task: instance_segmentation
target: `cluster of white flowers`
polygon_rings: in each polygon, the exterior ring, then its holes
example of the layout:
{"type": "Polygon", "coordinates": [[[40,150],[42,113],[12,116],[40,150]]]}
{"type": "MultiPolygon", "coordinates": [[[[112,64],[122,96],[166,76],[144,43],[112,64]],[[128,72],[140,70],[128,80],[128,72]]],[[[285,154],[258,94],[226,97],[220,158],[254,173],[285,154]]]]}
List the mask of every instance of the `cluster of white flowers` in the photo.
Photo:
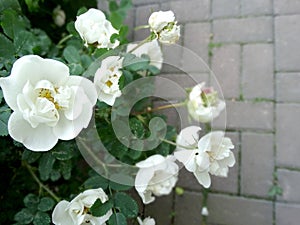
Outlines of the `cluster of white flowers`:
{"type": "Polygon", "coordinates": [[[108,197],[103,190],[104,189],[99,188],[97,189],[93,189],[87,190],[77,196],[70,202],[63,200],[58,203],[55,208],[52,214],[52,220],[55,225],[83,225],[87,224],[98,225],[105,225],[105,222],[109,219],[112,214],[112,210],[109,210],[104,216],[98,217],[92,216],[89,211],[98,198],[104,204],[108,199],[108,197]]]}

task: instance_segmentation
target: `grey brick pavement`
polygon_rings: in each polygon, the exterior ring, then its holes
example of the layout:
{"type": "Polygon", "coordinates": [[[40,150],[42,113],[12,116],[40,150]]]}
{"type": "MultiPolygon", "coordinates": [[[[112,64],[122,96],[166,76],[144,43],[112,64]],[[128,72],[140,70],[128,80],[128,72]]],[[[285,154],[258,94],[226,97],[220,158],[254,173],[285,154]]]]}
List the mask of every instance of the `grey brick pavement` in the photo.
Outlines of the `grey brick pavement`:
{"type": "MultiPolygon", "coordinates": [[[[236,167],[231,168],[228,179],[214,178],[208,197],[208,225],[299,225],[300,216],[300,137],[300,103],[300,0],[153,0],[133,0],[135,6],[127,20],[130,27],[147,23],[148,17],[153,10],[173,10],[182,27],[182,37],[179,44],[191,50],[183,50],[177,46],[164,46],[166,61],[170,64],[163,67],[164,76],[177,82],[184,87],[194,84],[193,78],[198,82],[204,80],[211,83],[218,90],[222,89],[227,105],[227,110],[213,124],[213,129],[223,129],[226,122],[227,135],[231,137],[235,145],[234,151],[237,161],[236,167]],[[282,188],[283,196],[268,196],[269,190],[274,184],[282,188]],[[209,67],[216,75],[209,77],[209,67]],[[204,60],[199,64],[199,56],[204,60]],[[188,72],[187,76],[183,71],[188,72]]],[[[146,207],[143,213],[156,217],[158,225],[201,225],[202,189],[191,173],[181,169],[177,186],[184,188],[184,194],[180,196],[174,194],[164,197],[158,198],[156,202],[146,207]]],[[[166,110],[165,114],[170,116],[169,122],[184,127],[188,120],[180,122],[175,110],[166,110]]],[[[139,40],[147,36],[147,31],[135,31],[130,37],[139,40]]],[[[170,98],[176,98],[176,91],[166,90],[170,98]]],[[[179,113],[186,112],[180,108],[179,113]]]]}

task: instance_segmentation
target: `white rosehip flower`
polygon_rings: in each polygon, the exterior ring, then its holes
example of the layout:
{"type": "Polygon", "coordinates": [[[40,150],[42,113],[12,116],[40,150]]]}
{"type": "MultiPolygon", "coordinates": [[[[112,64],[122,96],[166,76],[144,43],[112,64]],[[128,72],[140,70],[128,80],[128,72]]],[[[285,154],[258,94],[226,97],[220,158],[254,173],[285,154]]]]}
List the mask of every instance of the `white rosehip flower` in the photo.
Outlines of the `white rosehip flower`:
{"type": "Polygon", "coordinates": [[[87,190],[77,196],[70,202],[63,200],[56,205],[52,214],[52,222],[56,225],[84,225],[88,224],[95,225],[105,225],[105,222],[109,219],[112,214],[112,210],[109,210],[104,216],[98,217],[92,216],[89,212],[89,210],[98,198],[104,204],[108,199],[108,197],[101,187],[97,189],[93,189],[87,190]]]}
{"type": "Polygon", "coordinates": [[[118,30],[117,30],[112,26],[111,22],[106,19],[105,14],[101,11],[100,10],[91,8],[86,12],[77,17],[77,18],[75,22],[75,27],[77,31],[85,42],[87,46],[87,44],[96,44],[98,48],[114,48],[118,46],[119,45],[119,41],[115,41],[114,43],[111,43],[110,39],[113,34],[118,34],[118,30]]]}
{"type": "Polygon", "coordinates": [[[158,33],[171,23],[174,23],[175,21],[175,16],[173,12],[171,11],[160,11],[156,12],[153,12],[150,16],[148,21],[151,31],[158,33]]]}
{"type": "Polygon", "coordinates": [[[8,121],[8,132],[13,139],[21,143],[27,148],[33,151],[47,151],[53,148],[59,140],[70,140],[76,137],[82,129],[87,127],[91,119],[94,106],[97,100],[97,93],[94,84],[88,79],[78,76],[70,76],[68,67],[64,64],[58,61],[50,59],[44,59],[38,56],[32,55],[20,57],[14,64],[10,76],[2,78],[0,78],[0,85],[3,91],[4,97],[6,102],[13,112],[8,121]]]}
{"type": "Polygon", "coordinates": [[[139,225],[155,225],[156,224],[154,219],[149,217],[148,217],[143,220],[142,221],[140,217],[137,217],[137,218],[139,225]]]}
{"type": "Polygon", "coordinates": [[[161,31],[159,35],[159,41],[164,44],[173,44],[177,42],[179,40],[180,36],[180,26],[174,25],[169,27],[168,28],[161,31]]]}
{"type": "Polygon", "coordinates": [[[146,43],[133,50],[139,44],[128,44],[127,48],[127,52],[129,52],[132,50],[134,51],[130,52],[138,57],[140,57],[144,54],[148,55],[150,59],[150,63],[149,64],[154,66],[160,69],[162,68],[163,56],[161,48],[158,43],[157,40],[155,40],[146,43]]]}
{"type": "Polygon", "coordinates": [[[66,16],[65,12],[62,10],[60,5],[56,7],[53,11],[53,18],[54,22],[58,27],[62,27],[65,24],[66,16]]]}
{"type": "Polygon", "coordinates": [[[234,147],[230,139],[224,136],[224,132],[220,131],[214,131],[209,133],[204,136],[199,140],[199,132],[202,128],[195,126],[191,126],[186,128],[181,131],[177,138],[177,148],[174,154],[177,160],[178,160],[184,164],[186,169],[194,174],[200,184],[207,188],[211,185],[210,174],[223,177],[227,177],[228,173],[228,167],[232,167],[235,163],[235,158],[231,150],[234,147]]]}
{"type": "Polygon", "coordinates": [[[189,95],[189,98],[187,106],[188,107],[188,111],[192,118],[196,120],[197,121],[202,122],[204,123],[209,122],[218,116],[222,110],[224,110],[225,106],[225,102],[219,99],[217,93],[212,87],[208,88],[205,87],[205,83],[203,82],[193,87],[193,88],[189,95]]]}
{"type": "Polygon", "coordinates": [[[156,154],[156,155],[151,156],[145,160],[138,163],[136,165],[139,169],[135,179],[135,187],[142,200],[144,204],[148,204],[154,201],[155,199],[153,195],[158,196],[167,195],[171,192],[177,181],[178,169],[179,171],[178,165],[174,162],[175,160],[174,156],[169,156],[165,157],[161,155],[156,154]]]}
{"type": "Polygon", "coordinates": [[[109,56],[102,61],[101,64],[100,68],[96,71],[96,73],[94,77],[94,81],[97,91],[99,100],[102,101],[111,106],[113,105],[117,97],[121,96],[121,92],[119,86],[119,80],[122,75],[122,71],[120,70],[122,67],[123,58],[119,59],[121,58],[117,56],[109,56]]]}
{"type": "Polygon", "coordinates": [[[162,43],[167,44],[173,44],[179,39],[180,35],[180,26],[177,25],[177,21],[175,21],[175,17],[173,12],[171,11],[159,11],[157,12],[153,12],[150,16],[148,22],[151,31],[156,35],[158,40],[162,43]]]}

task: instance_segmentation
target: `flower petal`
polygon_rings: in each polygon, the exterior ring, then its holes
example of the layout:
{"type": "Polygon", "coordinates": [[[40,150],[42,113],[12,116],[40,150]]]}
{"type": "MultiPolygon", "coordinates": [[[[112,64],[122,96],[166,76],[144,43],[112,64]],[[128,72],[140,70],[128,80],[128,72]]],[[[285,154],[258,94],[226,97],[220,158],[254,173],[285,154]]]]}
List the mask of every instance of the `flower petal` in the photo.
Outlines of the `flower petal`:
{"type": "Polygon", "coordinates": [[[47,151],[51,149],[55,146],[58,141],[58,137],[53,133],[52,128],[46,125],[41,124],[37,127],[36,128],[32,128],[30,124],[26,121],[24,120],[22,115],[21,113],[17,111],[12,114],[9,119],[8,124],[8,130],[11,137],[17,141],[23,143],[26,148],[33,151],[47,151]]]}
{"type": "Polygon", "coordinates": [[[200,127],[196,126],[190,126],[181,130],[181,131],[177,137],[176,142],[179,146],[178,145],[177,149],[183,149],[181,146],[190,147],[194,147],[196,148],[198,140],[199,140],[199,132],[201,129],[200,127]]]}
{"type": "Polygon", "coordinates": [[[66,140],[70,140],[74,138],[79,134],[82,129],[87,127],[92,117],[93,111],[93,107],[91,103],[89,102],[85,102],[87,103],[83,106],[81,114],[74,120],[69,120],[62,114],[60,114],[60,119],[55,127],[53,127],[53,130],[55,134],[59,139],[66,140]]]}
{"type": "Polygon", "coordinates": [[[96,89],[94,83],[88,79],[83,77],[77,76],[71,75],[66,83],[67,86],[78,86],[82,87],[85,93],[89,99],[92,104],[95,105],[97,101],[97,97],[98,97],[96,89]]]}
{"type": "Polygon", "coordinates": [[[150,181],[153,178],[155,170],[151,168],[146,168],[148,169],[140,169],[137,173],[136,177],[135,178],[135,189],[139,192],[144,192],[147,188],[148,185],[150,181]]]}
{"type": "Polygon", "coordinates": [[[52,214],[52,222],[56,225],[64,225],[73,224],[73,220],[72,219],[68,213],[68,211],[66,210],[69,204],[69,202],[64,200],[62,201],[60,201],[55,207],[52,214]]]}
{"type": "Polygon", "coordinates": [[[191,172],[194,172],[196,170],[197,166],[195,161],[195,157],[197,152],[196,150],[180,150],[182,151],[178,151],[174,152],[174,155],[178,161],[182,162],[187,170],[191,172]]]}
{"type": "Polygon", "coordinates": [[[205,172],[197,170],[194,173],[195,177],[196,177],[198,182],[206,188],[210,187],[211,183],[211,179],[209,174],[208,171],[203,171],[205,172]]]}

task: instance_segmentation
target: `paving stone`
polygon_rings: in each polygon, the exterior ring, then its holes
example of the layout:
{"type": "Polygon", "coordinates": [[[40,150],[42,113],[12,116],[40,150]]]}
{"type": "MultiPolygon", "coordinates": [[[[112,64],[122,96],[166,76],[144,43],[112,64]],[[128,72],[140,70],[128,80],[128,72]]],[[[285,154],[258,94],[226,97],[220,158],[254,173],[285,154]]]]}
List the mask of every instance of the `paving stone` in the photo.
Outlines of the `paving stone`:
{"type": "Polygon", "coordinates": [[[274,10],[275,14],[296,14],[300,13],[300,1],[296,0],[274,0],[274,10]]]}
{"type": "MultiPolygon", "coordinates": [[[[159,9],[159,5],[157,4],[150,4],[152,5],[140,6],[136,8],[135,22],[135,26],[147,25],[149,17],[153,11],[158,11],[159,9]]],[[[134,40],[139,41],[143,40],[150,35],[150,30],[148,29],[141,29],[134,32],[134,40]]]]}
{"type": "Polygon", "coordinates": [[[269,42],[273,40],[272,18],[270,17],[248,17],[250,18],[231,19],[213,20],[213,24],[214,42],[227,42],[231,43],[236,42],[246,43],[251,42],[269,42]]]}
{"type": "Polygon", "coordinates": [[[300,213],[299,215],[300,209],[300,205],[298,204],[291,204],[277,203],[276,206],[276,225],[299,225],[300,217],[300,213]]]}
{"type": "Polygon", "coordinates": [[[249,199],[241,197],[237,197],[215,194],[209,194],[208,199],[208,209],[209,211],[208,222],[212,224],[227,225],[251,225],[255,224],[264,225],[268,225],[272,224],[272,202],[260,200],[249,199]]]}
{"type": "Polygon", "coordinates": [[[165,0],[132,0],[133,5],[145,5],[150,4],[153,3],[151,4],[155,3],[159,3],[165,0]]]}
{"type": "Polygon", "coordinates": [[[277,156],[277,161],[278,165],[283,166],[300,168],[300,163],[299,159],[300,153],[299,151],[300,147],[300,141],[299,137],[300,129],[300,122],[299,118],[300,112],[300,105],[296,104],[277,104],[276,121],[276,134],[277,156]]]}
{"type": "Polygon", "coordinates": [[[300,70],[300,65],[299,61],[300,55],[300,38],[299,40],[300,32],[299,28],[300,26],[300,15],[292,15],[290,16],[281,16],[275,17],[275,43],[276,65],[276,70],[279,71],[291,71],[291,72],[300,70]]]}
{"type": "Polygon", "coordinates": [[[240,79],[241,49],[239,45],[225,45],[218,48],[214,48],[213,51],[212,66],[212,70],[216,77],[212,83],[214,87],[218,87],[219,84],[225,98],[238,98],[240,94],[240,79]],[[217,80],[218,84],[215,84],[217,80]]]}
{"type": "Polygon", "coordinates": [[[236,132],[226,132],[225,136],[231,138],[232,141],[235,147],[233,151],[235,156],[236,162],[236,163],[233,167],[229,169],[228,177],[224,178],[220,177],[212,176],[212,184],[211,189],[215,191],[232,193],[237,195],[238,191],[238,183],[239,163],[239,157],[240,145],[239,134],[236,132]]]}
{"type": "Polygon", "coordinates": [[[268,192],[273,183],[274,159],[273,160],[274,150],[274,139],[273,134],[242,133],[242,139],[241,162],[241,193],[247,195],[253,195],[263,197],[268,197],[268,192]]]}
{"type": "Polygon", "coordinates": [[[227,106],[226,107],[226,111],[223,111],[221,115],[213,122],[212,126],[216,129],[220,129],[224,128],[224,124],[226,124],[228,129],[243,129],[256,130],[273,131],[273,103],[269,102],[244,102],[230,101],[226,101],[227,106]]]}
{"type": "Polygon", "coordinates": [[[239,0],[212,0],[212,14],[213,18],[226,17],[234,17],[239,16],[240,12],[240,4],[239,0]]]}
{"type": "Polygon", "coordinates": [[[190,225],[197,225],[201,224],[201,210],[202,196],[200,193],[196,193],[185,191],[183,195],[180,196],[176,195],[175,200],[175,218],[174,225],[183,225],[188,223],[190,225]]]}
{"type": "MultiPolygon", "coordinates": [[[[300,172],[298,171],[292,171],[284,169],[278,169],[277,173],[278,175],[278,182],[279,186],[283,189],[283,194],[282,196],[278,196],[278,200],[280,201],[284,201],[300,203],[300,194],[299,190],[300,184],[300,172]]],[[[296,158],[298,158],[299,157],[293,156],[296,158]]]]}
{"type": "Polygon", "coordinates": [[[183,48],[180,44],[182,40],[182,38],[181,37],[178,44],[170,45],[162,45],[162,50],[164,59],[163,63],[162,72],[167,73],[173,72],[182,73],[181,69],[182,65],[182,60],[183,48]]]}
{"type": "Polygon", "coordinates": [[[183,59],[182,65],[183,71],[188,71],[186,72],[192,71],[201,72],[209,70],[208,64],[208,45],[210,41],[210,23],[192,23],[190,24],[186,24],[184,28],[185,29],[184,34],[184,40],[183,59]]]}
{"type": "Polygon", "coordinates": [[[179,24],[189,22],[196,22],[208,20],[210,16],[210,0],[191,0],[187,1],[170,1],[161,5],[161,10],[165,11],[166,10],[171,10],[174,12],[176,19],[179,23],[179,24]]]}
{"type": "Polygon", "coordinates": [[[300,73],[278,73],[276,76],[276,82],[277,88],[276,86],[277,93],[276,100],[278,101],[295,102],[299,103],[300,101],[300,91],[299,87],[300,79],[300,73]]]}
{"type": "Polygon", "coordinates": [[[173,210],[173,193],[170,194],[165,196],[157,197],[156,198],[154,202],[149,204],[145,206],[145,215],[146,217],[149,216],[155,219],[156,223],[156,224],[160,224],[171,225],[171,222],[173,210]]]}
{"type": "Polygon", "coordinates": [[[251,16],[255,15],[259,15],[272,14],[273,9],[272,0],[250,0],[252,1],[246,0],[241,0],[241,14],[244,15],[251,15],[251,16]]]}
{"type": "Polygon", "coordinates": [[[249,45],[245,45],[243,49],[243,58],[242,81],[242,88],[243,94],[246,99],[262,98],[273,99],[274,97],[274,90],[273,92],[274,84],[274,79],[273,70],[274,72],[273,45],[271,44],[251,44],[249,45]]]}

